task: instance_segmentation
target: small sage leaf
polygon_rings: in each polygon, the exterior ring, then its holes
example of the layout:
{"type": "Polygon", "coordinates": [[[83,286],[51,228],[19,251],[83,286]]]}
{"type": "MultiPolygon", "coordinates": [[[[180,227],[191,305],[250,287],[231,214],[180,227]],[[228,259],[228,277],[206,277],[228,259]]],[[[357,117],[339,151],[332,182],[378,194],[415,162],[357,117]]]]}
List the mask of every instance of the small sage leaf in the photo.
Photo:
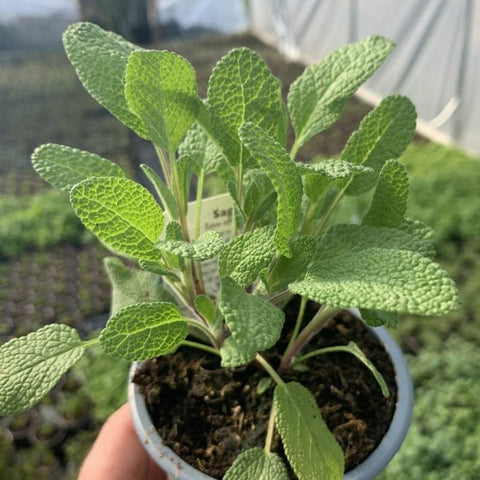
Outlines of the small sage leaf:
{"type": "Polygon", "coordinates": [[[245,123],[239,130],[240,137],[246,147],[267,175],[277,193],[277,223],[275,233],[275,244],[280,253],[288,257],[291,255],[289,240],[296,233],[300,220],[300,215],[303,190],[302,180],[295,164],[282,146],[271,137],[261,128],[252,123],[245,123]]]}
{"type": "Polygon", "coordinates": [[[36,148],[32,155],[32,163],[34,168],[41,177],[55,187],[63,191],[68,192],[78,183],[91,177],[125,177],[124,173],[118,165],[95,154],[62,145],[52,144],[46,144],[36,148]]]}
{"type": "Polygon", "coordinates": [[[172,303],[162,302],[153,302],[127,306],[120,310],[108,320],[107,324],[100,334],[100,343],[107,354],[133,361],[146,360],[161,355],[173,352],[188,335],[187,321],[182,317],[176,305],[172,303]]]}
{"type": "Polygon", "coordinates": [[[23,337],[12,339],[0,347],[0,416],[17,414],[31,407],[46,395],[54,386],[63,374],[80,359],[84,351],[81,341],[76,331],[67,325],[52,324],[43,327],[23,337]]]}
{"type": "Polygon", "coordinates": [[[283,443],[286,456],[294,470],[300,480],[339,480],[343,479],[344,463],[344,455],[333,434],[329,431],[313,396],[305,387],[295,382],[276,385],[274,396],[274,405],[275,421],[283,443]]]}
{"type": "Polygon", "coordinates": [[[197,116],[200,101],[197,96],[196,77],[195,72],[189,62],[182,57],[172,52],[166,51],[134,51],[128,59],[125,76],[125,95],[129,108],[145,123],[149,138],[157,146],[165,149],[169,152],[174,152],[197,116]]]}
{"type": "Polygon", "coordinates": [[[86,22],[80,22],[70,26],[63,35],[63,42],[67,56],[74,67],[81,82],[92,97],[113,114],[116,118],[136,132],[139,136],[148,139],[147,127],[128,107],[124,94],[124,85],[125,71],[130,54],[140,48],[112,32],[106,31],[96,25],[86,22]]]}
{"type": "Polygon", "coordinates": [[[221,349],[222,367],[233,367],[245,364],[253,360],[257,352],[264,350],[274,345],[279,338],[284,321],[284,313],[263,298],[249,294],[229,277],[221,279],[221,290],[219,308],[225,318],[226,323],[230,330],[231,334],[225,341],[221,349]]]}
{"type": "Polygon", "coordinates": [[[276,453],[268,453],[263,449],[258,447],[249,449],[241,453],[224,476],[222,480],[289,480],[288,472],[282,459],[276,453]]]}
{"type": "Polygon", "coordinates": [[[138,270],[130,268],[124,265],[122,261],[114,257],[106,257],[104,262],[107,273],[112,285],[111,315],[113,315],[118,311],[124,307],[134,304],[149,302],[174,302],[173,298],[165,289],[162,284],[161,279],[158,275],[145,271],[138,270]]]}
{"type": "Polygon", "coordinates": [[[77,215],[86,227],[99,237],[103,242],[114,250],[129,256],[151,260],[158,260],[159,252],[154,249],[154,245],[158,240],[162,231],[164,220],[163,213],[153,197],[144,187],[128,179],[112,177],[95,177],[84,181],[74,187],[70,194],[71,203],[77,215]]]}
{"type": "Polygon", "coordinates": [[[222,251],[219,256],[219,271],[221,276],[229,276],[239,284],[244,287],[248,286],[256,280],[262,270],[269,266],[276,252],[271,227],[264,227],[235,237],[229,242],[222,251]]]}

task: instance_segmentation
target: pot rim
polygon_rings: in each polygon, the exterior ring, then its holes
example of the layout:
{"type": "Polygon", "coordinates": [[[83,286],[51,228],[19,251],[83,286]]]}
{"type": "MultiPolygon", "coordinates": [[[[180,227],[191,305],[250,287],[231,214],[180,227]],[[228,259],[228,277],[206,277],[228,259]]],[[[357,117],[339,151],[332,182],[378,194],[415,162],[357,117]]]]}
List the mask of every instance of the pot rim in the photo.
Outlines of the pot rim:
{"type": "MultiPolygon", "coordinates": [[[[344,475],[344,480],[371,480],[381,473],[399,449],[409,428],[413,410],[414,395],[412,382],[406,361],[400,348],[385,327],[370,327],[371,331],[377,336],[384,346],[390,357],[394,367],[397,386],[397,400],[394,414],[389,429],[375,450],[359,465],[344,475]]],[[[152,422],[143,396],[140,392],[139,386],[131,381],[137,369],[144,362],[133,362],[129,372],[128,393],[128,399],[135,430],[145,448],[158,465],[176,480],[217,480],[197,470],[178,456],[168,447],[164,443],[152,422]]],[[[360,313],[357,309],[347,309],[354,315],[361,318],[360,313]]]]}

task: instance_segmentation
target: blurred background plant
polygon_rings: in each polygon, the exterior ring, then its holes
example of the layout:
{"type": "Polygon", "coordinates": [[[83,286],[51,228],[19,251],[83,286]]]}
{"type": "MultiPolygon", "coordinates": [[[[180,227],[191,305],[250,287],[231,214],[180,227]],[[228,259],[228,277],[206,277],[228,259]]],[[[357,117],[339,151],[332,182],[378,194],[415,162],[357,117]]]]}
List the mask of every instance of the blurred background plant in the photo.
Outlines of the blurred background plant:
{"type": "MultiPolygon", "coordinates": [[[[85,337],[105,323],[108,314],[110,293],[102,262],[106,252],[81,226],[70,208],[67,197],[50,189],[32,169],[29,157],[36,146],[49,142],[61,143],[96,153],[117,162],[130,177],[142,181],[139,163],[152,163],[154,155],[146,143],[137,138],[90,98],[80,85],[60,46],[61,33],[71,19],[58,17],[23,18],[16,24],[0,24],[0,246],[0,342],[29,332],[46,323],[61,322],[77,326],[85,337]]],[[[454,148],[442,146],[418,138],[402,157],[411,181],[410,215],[434,227],[438,259],[460,285],[464,310],[444,318],[404,317],[395,333],[409,355],[416,388],[417,401],[413,424],[404,447],[382,478],[386,480],[467,480],[480,478],[479,412],[480,280],[480,197],[480,160],[454,148]]],[[[91,351],[39,407],[15,418],[0,418],[0,478],[30,480],[76,478],[79,466],[106,417],[125,401],[127,363],[105,357],[100,351],[91,351]]],[[[179,27],[167,21],[160,31],[149,31],[150,40],[163,36],[153,47],[177,51],[191,61],[197,72],[200,94],[205,96],[208,78],[216,61],[231,48],[245,45],[258,51],[281,80],[285,97],[291,82],[303,71],[303,65],[290,61],[249,34],[224,35],[201,28],[187,30],[185,39],[168,40],[167,36],[179,33],[179,27]]],[[[299,160],[308,161],[319,155],[326,157],[338,155],[351,133],[371,107],[355,98],[347,103],[342,119],[300,151],[299,160]]],[[[95,1],[82,1],[86,17],[106,15],[100,22],[108,22],[134,40],[140,41],[131,25],[114,26],[118,18],[108,18],[109,0],[98,0],[102,8],[95,10],[95,1]]],[[[362,197],[358,207],[347,200],[336,214],[347,221],[359,219],[369,203],[369,195],[362,197]]],[[[216,182],[207,182],[210,195],[222,191],[216,182]]]]}

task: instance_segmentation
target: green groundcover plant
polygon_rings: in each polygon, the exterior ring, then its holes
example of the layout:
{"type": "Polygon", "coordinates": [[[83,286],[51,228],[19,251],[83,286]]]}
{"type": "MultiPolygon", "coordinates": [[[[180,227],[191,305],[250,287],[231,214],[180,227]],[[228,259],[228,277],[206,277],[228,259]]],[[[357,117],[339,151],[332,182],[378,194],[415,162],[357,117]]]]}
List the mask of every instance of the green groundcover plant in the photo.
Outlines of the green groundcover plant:
{"type": "Polygon", "coordinates": [[[54,323],[0,347],[0,415],[20,413],[42,398],[86,350],[98,344],[109,355],[133,361],[169,354],[179,348],[196,348],[220,357],[222,367],[233,368],[257,361],[277,384],[264,448],[244,450],[225,475],[226,480],[251,478],[288,479],[286,464],[270,447],[275,427],[279,432],[288,460],[299,479],[341,479],[345,468],[342,451],[322,419],[313,395],[299,383],[282,381],[284,372],[316,355],[336,351],[349,352],[361,360],[377,379],[385,395],[389,392],[379,372],[354,343],[303,354],[303,349],[324,323],[343,308],[359,307],[367,324],[396,326],[399,312],[438,316],[458,307],[458,295],[454,284],[432,258],[431,230],[423,224],[405,217],[409,180],[399,158],[412,139],[415,128],[415,109],[407,98],[397,95],[388,96],[363,120],[338,159],[309,164],[295,163],[296,152],[310,139],[336,122],[348,98],[373,74],[393,48],[391,41],[376,35],[338,50],[308,69],[290,87],[287,107],[282,100],[279,82],[256,53],[246,48],[234,49],[218,62],[209,80],[208,97],[204,101],[198,98],[195,73],[188,61],[173,52],[142,49],[90,23],[72,25],[63,36],[66,52],[86,90],[118,119],[154,145],[165,179],[143,165],[163,208],[144,187],[127,178],[119,166],[99,156],[62,145],[46,144],[34,151],[33,164],[40,176],[68,194],[77,216],[111,251],[137,263],[133,270],[116,257],[106,258],[106,267],[113,285],[112,314],[98,338],[82,341],[74,328],[54,323]],[[219,176],[233,200],[233,238],[226,243],[215,230],[199,235],[204,177],[213,173],[219,176]],[[355,196],[374,188],[372,204],[360,224],[325,225],[343,196],[355,196]],[[281,306],[295,294],[302,297],[297,320],[278,370],[260,354],[278,342],[285,319],[281,306]],[[217,257],[221,289],[216,296],[205,290],[201,263],[217,257]],[[197,176],[196,224],[192,232],[187,225],[188,194],[192,177],[197,176]],[[323,305],[312,318],[303,321],[308,299],[323,305]],[[288,115],[296,137],[290,152],[285,149],[288,115]]]}

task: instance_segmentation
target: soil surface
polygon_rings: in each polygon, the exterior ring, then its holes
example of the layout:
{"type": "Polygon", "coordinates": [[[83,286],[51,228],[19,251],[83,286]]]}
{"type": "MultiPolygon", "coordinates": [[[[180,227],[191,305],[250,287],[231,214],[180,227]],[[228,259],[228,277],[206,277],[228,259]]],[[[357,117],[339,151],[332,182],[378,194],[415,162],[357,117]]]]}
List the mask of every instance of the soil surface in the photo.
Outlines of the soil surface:
{"type": "MultiPolygon", "coordinates": [[[[182,349],[174,354],[147,361],[135,375],[134,382],[140,385],[154,423],[164,442],[182,458],[197,469],[215,478],[221,478],[239,454],[245,449],[256,446],[263,447],[271,405],[273,386],[262,394],[257,393],[257,384],[268,375],[256,364],[234,369],[221,369],[217,358],[189,349],[182,349]]],[[[332,353],[320,355],[308,360],[309,372],[290,372],[283,376],[286,381],[298,381],[313,393],[321,410],[323,417],[344,451],[347,471],[361,463],[377,446],[387,431],[393,415],[397,396],[394,370],[386,351],[376,338],[369,333],[364,323],[347,313],[343,312],[325,326],[305,351],[321,347],[345,344],[354,340],[385,377],[391,393],[388,399],[384,398],[374,378],[361,362],[348,353],[332,353]]],[[[287,319],[282,339],[275,348],[265,353],[266,358],[276,366],[284,349],[295,318],[298,302],[295,298],[286,309],[287,319]]],[[[280,441],[276,433],[272,449],[284,456],[280,441]]],[[[312,303],[308,307],[305,319],[310,319],[319,306],[312,303]]],[[[292,479],[298,478],[291,472],[292,479]]]]}

